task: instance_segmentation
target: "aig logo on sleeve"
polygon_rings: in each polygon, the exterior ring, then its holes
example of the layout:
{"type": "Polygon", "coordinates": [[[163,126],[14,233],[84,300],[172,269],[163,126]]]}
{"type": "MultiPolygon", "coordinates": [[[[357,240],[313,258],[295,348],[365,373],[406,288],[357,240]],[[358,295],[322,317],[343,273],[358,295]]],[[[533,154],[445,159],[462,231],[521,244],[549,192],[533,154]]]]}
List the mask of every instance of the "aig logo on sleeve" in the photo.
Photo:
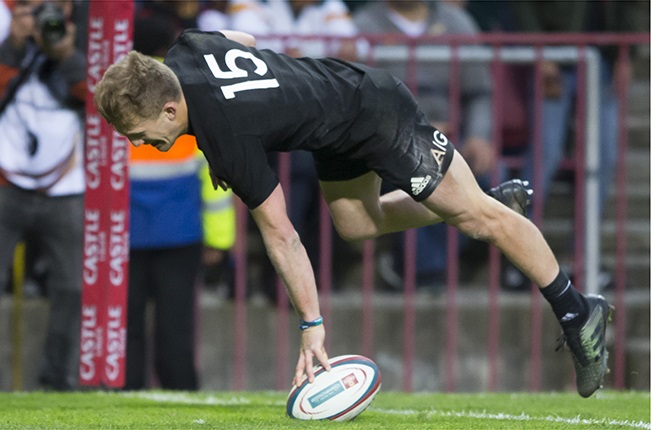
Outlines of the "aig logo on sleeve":
{"type": "Polygon", "coordinates": [[[431,151],[436,162],[440,169],[442,161],[445,157],[447,146],[449,142],[448,138],[442,133],[436,129],[433,134],[433,138],[432,143],[434,147],[431,151]]]}
{"type": "Polygon", "coordinates": [[[433,144],[436,146],[443,147],[447,146],[447,145],[449,141],[447,137],[442,133],[438,130],[435,130],[433,134],[433,144]]]}

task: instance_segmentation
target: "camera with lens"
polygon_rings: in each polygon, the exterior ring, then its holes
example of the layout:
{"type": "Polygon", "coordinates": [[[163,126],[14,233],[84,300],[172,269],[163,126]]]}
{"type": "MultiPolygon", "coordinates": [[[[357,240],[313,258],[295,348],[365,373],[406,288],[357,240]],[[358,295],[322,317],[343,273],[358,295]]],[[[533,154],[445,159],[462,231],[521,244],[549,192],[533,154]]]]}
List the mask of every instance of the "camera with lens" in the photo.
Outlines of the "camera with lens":
{"type": "Polygon", "coordinates": [[[52,45],[60,41],[66,34],[66,18],[62,9],[58,6],[51,3],[44,3],[36,8],[33,13],[34,15],[36,28],[39,30],[43,40],[47,44],[52,45]]]}

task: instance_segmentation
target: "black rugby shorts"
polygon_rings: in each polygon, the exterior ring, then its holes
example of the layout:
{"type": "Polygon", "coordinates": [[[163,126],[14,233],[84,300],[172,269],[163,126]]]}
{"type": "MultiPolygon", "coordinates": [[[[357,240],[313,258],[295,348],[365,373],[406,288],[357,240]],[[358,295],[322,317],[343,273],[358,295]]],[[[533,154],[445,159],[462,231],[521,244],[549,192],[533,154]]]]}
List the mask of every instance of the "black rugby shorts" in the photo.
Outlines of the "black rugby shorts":
{"type": "Polygon", "coordinates": [[[446,136],[430,124],[405,85],[387,73],[378,70],[368,74],[360,86],[361,98],[360,114],[352,125],[346,152],[335,155],[314,154],[318,178],[322,181],[343,181],[356,178],[372,170],[385,180],[408,193],[415,201],[421,201],[427,198],[441,181],[451,162],[454,152],[453,144],[446,136]]]}

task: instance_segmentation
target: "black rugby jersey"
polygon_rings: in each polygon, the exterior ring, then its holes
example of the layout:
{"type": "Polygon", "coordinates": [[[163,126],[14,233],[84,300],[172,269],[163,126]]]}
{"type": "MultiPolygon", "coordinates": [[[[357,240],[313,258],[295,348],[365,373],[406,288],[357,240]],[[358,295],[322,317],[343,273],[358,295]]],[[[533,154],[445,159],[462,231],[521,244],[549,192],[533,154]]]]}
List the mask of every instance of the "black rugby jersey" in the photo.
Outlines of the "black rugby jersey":
{"type": "Polygon", "coordinates": [[[229,185],[249,208],[255,208],[269,196],[278,183],[278,178],[267,162],[266,152],[302,149],[328,156],[356,159],[364,158],[359,145],[372,134],[373,125],[365,121],[356,121],[355,127],[350,127],[360,115],[360,85],[370,71],[366,66],[330,59],[293,58],[267,50],[257,50],[227,39],[219,32],[202,32],[194,29],[184,31],[170,49],[164,61],[179,77],[189,111],[190,133],[196,136],[199,147],[204,153],[215,174],[229,185]]]}

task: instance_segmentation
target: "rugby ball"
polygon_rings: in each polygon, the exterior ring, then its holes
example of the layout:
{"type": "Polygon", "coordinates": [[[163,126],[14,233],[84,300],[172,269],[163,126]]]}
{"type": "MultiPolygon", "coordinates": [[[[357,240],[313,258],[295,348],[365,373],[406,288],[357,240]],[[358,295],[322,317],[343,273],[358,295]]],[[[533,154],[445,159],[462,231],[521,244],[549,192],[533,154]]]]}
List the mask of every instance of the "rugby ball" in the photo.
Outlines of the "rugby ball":
{"type": "Polygon", "coordinates": [[[381,374],[376,364],[368,358],[358,355],[343,355],[329,359],[332,371],[326,372],[321,365],[315,367],[315,379],[313,383],[309,383],[306,376],[300,386],[293,386],[289,393],[286,408],[288,417],[304,420],[320,420],[347,421],[353,419],[367,408],[381,387],[381,374]]]}

